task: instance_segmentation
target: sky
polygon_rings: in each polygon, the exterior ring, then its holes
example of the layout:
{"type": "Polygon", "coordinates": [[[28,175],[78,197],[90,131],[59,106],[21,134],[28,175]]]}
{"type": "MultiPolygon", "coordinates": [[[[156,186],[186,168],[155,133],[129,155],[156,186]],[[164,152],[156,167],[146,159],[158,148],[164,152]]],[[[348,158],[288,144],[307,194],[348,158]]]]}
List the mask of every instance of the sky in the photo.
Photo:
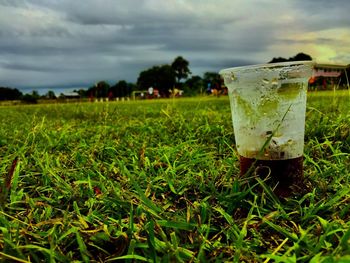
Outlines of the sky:
{"type": "Polygon", "coordinates": [[[268,62],[274,57],[290,57],[302,52],[310,55],[319,63],[331,63],[350,64],[350,1],[345,0],[212,0],[17,0],[0,0],[0,85],[27,90],[87,88],[102,79],[112,85],[121,80],[136,82],[140,72],[155,65],[170,64],[179,55],[189,61],[192,74],[202,76],[204,72],[211,71],[216,72],[223,68],[268,62]]]}

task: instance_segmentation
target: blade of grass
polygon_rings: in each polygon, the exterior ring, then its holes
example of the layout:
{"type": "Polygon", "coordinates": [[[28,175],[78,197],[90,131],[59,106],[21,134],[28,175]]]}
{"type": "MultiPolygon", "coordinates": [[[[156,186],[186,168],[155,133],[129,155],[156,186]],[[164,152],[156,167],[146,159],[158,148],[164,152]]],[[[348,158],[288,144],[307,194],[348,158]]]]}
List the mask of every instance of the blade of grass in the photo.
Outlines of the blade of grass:
{"type": "Polygon", "coordinates": [[[298,236],[294,233],[292,233],[288,231],[284,228],[269,221],[265,218],[263,218],[263,223],[265,223],[273,229],[279,233],[280,233],[291,240],[295,242],[298,242],[298,236]]]}
{"type": "Polygon", "coordinates": [[[157,262],[157,259],[155,247],[155,241],[154,226],[154,222],[151,220],[150,220],[146,227],[148,233],[147,240],[148,245],[151,256],[151,257],[153,260],[153,262],[157,262]]]}
{"type": "Polygon", "coordinates": [[[83,261],[86,262],[90,262],[89,255],[88,257],[89,253],[88,251],[85,243],[78,230],[75,231],[75,232],[77,244],[78,244],[79,250],[81,256],[83,261]]]}
{"type": "Polygon", "coordinates": [[[192,223],[176,221],[162,220],[156,220],[157,224],[164,227],[177,229],[182,230],[191,231],[195,229],[196,225],[192,223]]]}
{"type": "Polygon", "coordinates": [[[24,260],[11,255],[6,254],[2,252],[0,252],[0,259],[3,258],[1,259],[6,259],[4,258],[11,260],[15,262],[26,263],[31,263],[31,261],[24,260]]]}
{"type": "Polygon", "coordinates": [[[106,260],[106,262],[112,262],[118,260],[123,260],[121,261],[130,260],[134,260],[146,262],[152,262],[152,261],[142,256],[138,255],[127,255],[118,257],[111,258],[106,260]]]}
{"type": "MultiPolygon", "coordinates": [[[[287,238],[282,241],[284,242],[280,242],[282,243],[273,251],[271,255],[273,256],[274,255],[281,249],[288,240],[288,238],[287,238]]],[[[271,258],[268,257],[263,263],[268,263],[271,258]]]]}

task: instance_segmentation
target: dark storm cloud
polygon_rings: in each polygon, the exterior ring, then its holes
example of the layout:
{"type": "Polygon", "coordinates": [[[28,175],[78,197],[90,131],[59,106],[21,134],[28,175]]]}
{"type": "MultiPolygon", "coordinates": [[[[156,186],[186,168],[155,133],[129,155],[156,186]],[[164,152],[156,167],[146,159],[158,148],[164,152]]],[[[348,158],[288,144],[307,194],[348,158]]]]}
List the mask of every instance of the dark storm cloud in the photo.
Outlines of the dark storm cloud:
{"type": "Polygon", "coordinates": [[[349,9],[350,11],[350,1],[346,0],[335,0],[331,1],[327,0],[298,0],[294,2],[294,6],[298,12],[301,18],[305,18],[305,27],[311,30],[329,29],[343,27],[350,27],[349,9]]]}
{"type": "MultiPolygon", "coordinates": [[[[279,1],[265,0],[261,1],[225,0],[210,1],[206,0],[181,1],[177,0],[106,0],[102,1],[92,0],[76,1],[66,0],[0,0],[0,85],[41,87],[46,86],[88,85],[102,79],[112,83],[122,79],[136,82],[139,72],[155,65],[170,63],[176,56],[180,55],[189,60],[192,73],[201,75],[206,71],[217,71],[221,68],[268,62],[273,56],[295,56],[295,50],[289,50],[288,46],[317,44],[324,45],[333,45],[334,37],[317,36],[313,39],[302,39],[290,37],[289,31],[296,35],[300,29],[301,34],[321,28],[335,28],[346,25],[348,21],[347,9],[348,1],[279,1]],[[286,54],[281,54],[274,50],[276,45],[286,54]]],[[[344,45],[348,42],[337,41],[344,45]]],[[[337,54],[340,58],[345,55],[337,54]]]]}
{"type": "Polygon", "coordinates": [[[62,69],[60,67],[52,68],[45,66],[39,66],[31,64],[15,63],[1,63],[0,66],[5,69],[12,70],[25,71],[29,71],[48,72],[53,72],[62,71],[62,69]]]}
{"type": "MultiPolygon", "coordinates": [[[[202,67],[204,71],[213,72],[217,72],[221,70],[221,69],[240,66],[250,65],[260,63],[262,62],[257,60],[231,59],[222,59],[218,60],[208,59],[202,59],[198,58],[200,59],[193,59],[193,61],[191,61],[191,66],[197,68],[202,69],[202,67]]],[[[195,74],[194,75],[198,74],[198,72],[191,72],[195,74]]]]}
{"type": "Polygon", "coordinates": [[[296,2],[295,6],[300,10],[302,10],[306,13],[311,14],[329,14],[327,15],[329,18],[330,14],[329,12],[334,13],[338,13],[338,14],[341,18],[343,14],[348,13],[349,1],[347,0],[335,0],[331,1],[327,0],[297,0],[293,2],[296,2]]]}

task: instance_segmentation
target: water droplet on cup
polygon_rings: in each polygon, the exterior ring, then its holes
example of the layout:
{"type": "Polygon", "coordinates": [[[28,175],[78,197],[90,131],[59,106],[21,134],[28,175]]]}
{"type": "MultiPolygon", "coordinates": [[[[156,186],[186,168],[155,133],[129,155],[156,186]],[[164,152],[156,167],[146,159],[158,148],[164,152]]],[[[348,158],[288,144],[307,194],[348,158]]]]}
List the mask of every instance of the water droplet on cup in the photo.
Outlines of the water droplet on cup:
{"type": "Polygon", "coordinates": [[[271,80],[271,85],[273,86],[277,86],[278,84],[278,80],[279,79],[275,78],[271,80]]]}
{"type": "Polygon", "coordinates": [[[228,73],[224,75],[224,81],[226,85],[230,84],[237,79],[233,73],[228,73]]]}
{"type": "Polygon", "coordinates": [[[236,79],[236,78],[234,74],[232,72],[231,77],[231,81],[237,80],[236,79]]]}

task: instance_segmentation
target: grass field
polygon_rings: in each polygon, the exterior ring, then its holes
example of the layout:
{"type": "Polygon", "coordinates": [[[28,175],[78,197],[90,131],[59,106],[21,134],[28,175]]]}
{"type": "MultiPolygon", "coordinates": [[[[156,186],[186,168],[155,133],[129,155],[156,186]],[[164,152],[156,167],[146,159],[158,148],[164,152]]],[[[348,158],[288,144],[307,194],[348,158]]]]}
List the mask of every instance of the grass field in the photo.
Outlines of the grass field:
{"type": "Polygon", "coordinates": [[[0,107],[0,170],[2,190],[0,194],[0,262],[111,262],[117,260],[129,262],[139,261],[164,262],[350,262],[350,256],[350,101],[349,92],[311,92],[308,97],[305,143],[305,190],[285,199],[279,199],[274,195],[266,182],[254,177],[240,178],[228,97],[101,103],[63,104],[0,107]]]}

